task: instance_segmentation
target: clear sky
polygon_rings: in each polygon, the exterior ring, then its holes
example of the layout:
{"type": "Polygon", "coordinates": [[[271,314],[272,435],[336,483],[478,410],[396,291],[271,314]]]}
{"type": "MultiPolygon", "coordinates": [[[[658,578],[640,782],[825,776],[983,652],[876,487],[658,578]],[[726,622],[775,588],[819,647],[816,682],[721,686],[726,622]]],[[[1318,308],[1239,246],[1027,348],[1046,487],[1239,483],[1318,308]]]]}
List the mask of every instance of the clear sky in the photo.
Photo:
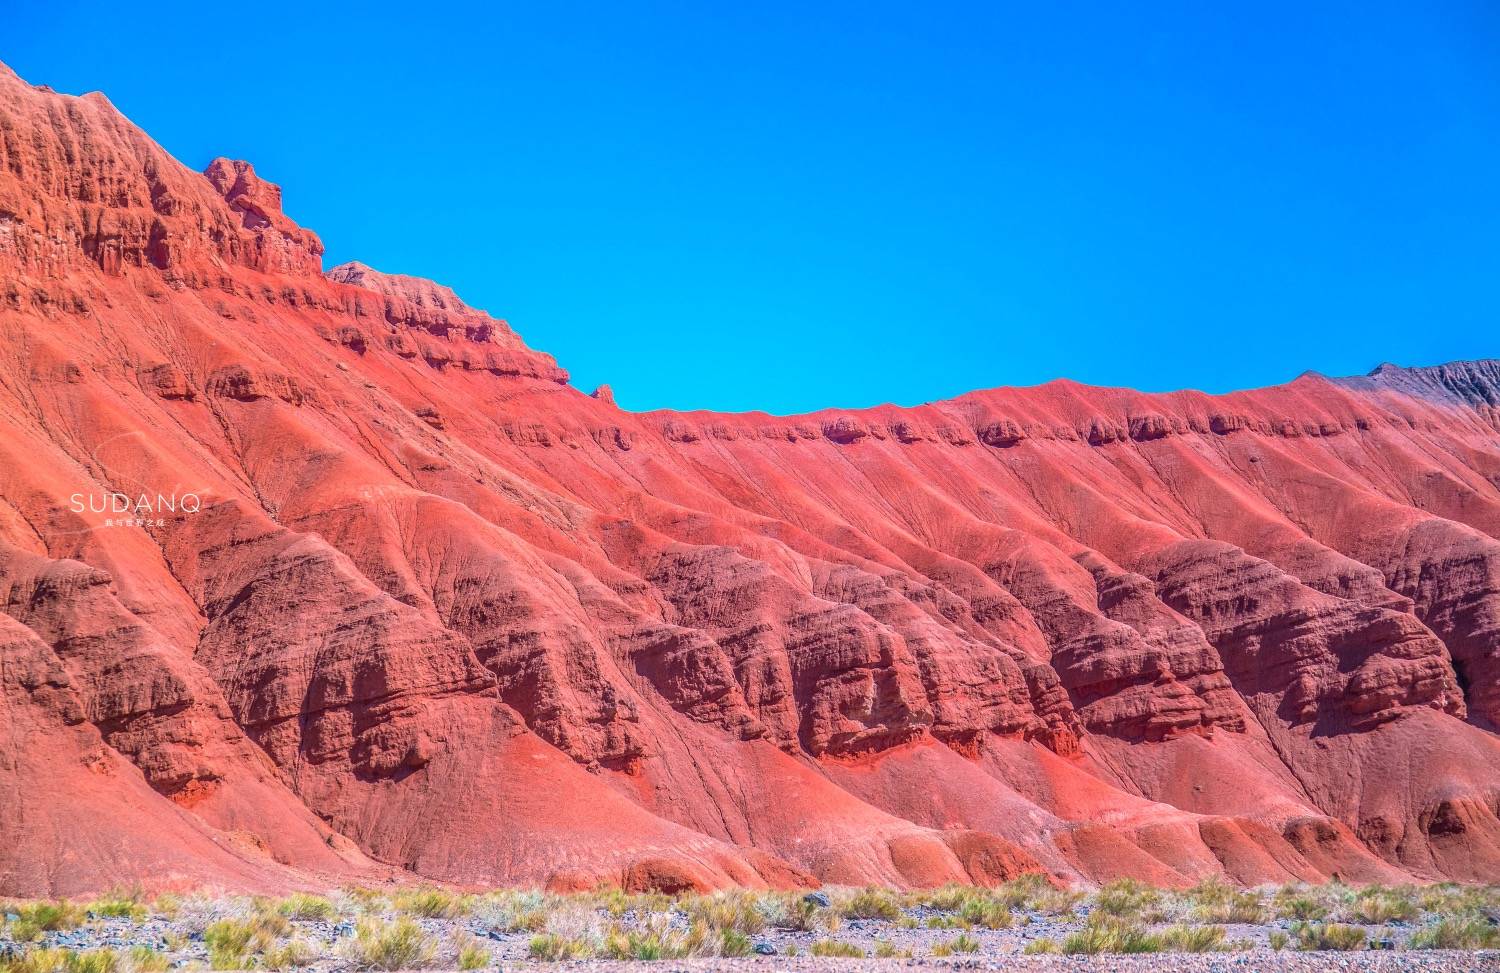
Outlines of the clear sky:
{"type": "Polygon", "coordinates": [[[76,94],[98,88],[183,162],[199,169],[217,154],[247,159],[283,187],[288,214],[323,235],[329,266],[349,259],[443,281],[557,357],[584,390],[609,381],[622,407],[800,410],[936,400],[976,388],[1068,378],[1095,384],[1219,391],[1286,381],[1308,367],[1333,374],[1360,373],[1385,360],[1411,365],[1500,354],[1500,16],[1492,0],[1090,3],[733,2],[653,3],[344,4],[322,15],[290,4],[3,2],[0,56],[26,79],[76,94]]]}

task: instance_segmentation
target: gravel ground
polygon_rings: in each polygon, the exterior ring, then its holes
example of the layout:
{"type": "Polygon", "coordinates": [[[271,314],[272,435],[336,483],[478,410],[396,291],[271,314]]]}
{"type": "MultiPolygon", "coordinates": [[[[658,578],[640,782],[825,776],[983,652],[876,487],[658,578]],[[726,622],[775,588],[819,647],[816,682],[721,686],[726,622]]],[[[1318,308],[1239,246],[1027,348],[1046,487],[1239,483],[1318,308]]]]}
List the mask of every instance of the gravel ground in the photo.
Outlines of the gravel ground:
{"type": "Polygon", "coordinates": [[[1500,951],[1451,951],[1339,953],[1300,953],[1259,949],[1235,954],[1155,954],[1136,956],[1069,957],[1065,956],[1019,956],[909,959],[905,960],[780,957],[656,961],[648,962],[593,960],[552,963],[523,962],[502,964],[505,970],[536,972],[586,969],[592,973],[764,973],[771,971],[804,971],[808,973],[837,973],[841,971],[867,971],[892,973],[912,969],[968,971],[1000,970],[1027,973],[1256,973],[1309,973],[1313,971],[1338,971],[1342,973],[1462,973],[1500,970],[1500,951]]]}
{"type": "MultiPolygon", "coordinates": [[[[1500,949],[1424,950],[1412,947],[1413,935],[1449,917],[1444,941],[1493,946],[1500,940],[1500,889],[1475,887],[1426,889],[1418,907],[1415,889],[1354,892],[1342,886],[1294,890],[1277,908],[1239,908],[1265,894],[1217,890],[1163,894],[1137,888],[1147,905],[1134,904],[1120,887],[1058,899],[1044,886],[1020,898],[987,899],[988,891],[955,890],[897,898],[879,890],[673,898],[600,893],[558,898],[525,891],[466,896],[435,890],[382,894],[364,890],[273,900],[201,895],[124,908],[111,899],[73,908],[67,920],[55,918],[60,906],[9,903],[0,918],[0,973],[17,973],[6,960],[40,948],[115,952],[117,973],[201,973],[212,965],[205,934],[218,944],[215,962],[319,973],[350,973],[364,965],[392,962],[371,947],[399,929],[420,965],[442,972],[467,961],[474,972],[566,970],[747,971],[947,969],[966,970],[1272,973],[1276,971],[1500,971],[1500,949]],[[1074,932],[1118,929],[1125,908],[1138,945],[1185,946],[1184,922],[1199,932],[1221,933],[1221,952],[1078,956],[1024,953],[1046,939],[1054,949],[1074,932]],[[1360,948],[1353,951],[1299,952],[1299,925],[1279,914],[1304,914],[1325,899],[1360,948]],[[673,955],[755,951],[745,958],[533,960],[533,939],[541,955],[673,955]],[[839,947],[859,959],[812,955],[816,945],[839,947]],[[1262,922],[1212,925],[1209,918],[1263,916],[1262,922]],[[29,922],[39,941],[22,945],[11,938],[29,922]],[[232,938],[234,930],[262,937],[257,947],[232,938]],[[1203,912],[1205,902],[1235,905],[1234,911],[1203,912]],[[48,926],[34,916],[45,907],[54,911],[48,926]],[[984,911],[998,901],[1007,903],[1002,912],[984,911]],[[285,945],[297,944],[301,953],[292,959],[285,945]]],[[[1105,940],[1117,949],[1126,939],[1105,940]]]]}

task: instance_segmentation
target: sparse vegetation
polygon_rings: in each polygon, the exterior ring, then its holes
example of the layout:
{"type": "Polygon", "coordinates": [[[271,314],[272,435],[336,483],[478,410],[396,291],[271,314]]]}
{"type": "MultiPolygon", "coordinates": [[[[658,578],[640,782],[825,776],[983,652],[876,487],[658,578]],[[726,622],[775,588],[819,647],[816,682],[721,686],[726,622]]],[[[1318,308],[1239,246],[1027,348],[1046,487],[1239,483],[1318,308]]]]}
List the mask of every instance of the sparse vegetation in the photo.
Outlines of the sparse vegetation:
{"type": "Polygon", "coordinates": [[[1262,929],[1261,948],[1310,951],[1500,949],[1500,890],[1493,886],[1365,886],[1293,884],[1270,890],[1245,890],[1215,879],[1176,892],[1121,879],[1091,893],[1055,887],[1045,876],[1029,875],[991,889],[955,884],[910,894],[878,887],[834,888],[809,893],[735,890],[698,894],[630,893],[611,887],[573,895],[509,889],[470,895],[430,886],[379,892],[355,887],[324,895],[301,892],[277,899],[192,893],[149,899],[138,891],[116,890],[83,903],[60,901],[8,902],[0,910],[0,973],[171,973],[173,969],[290,971],[330,963],[380,973],[437,966],[473,973],[525,956],[538,960],[756,958],[756,954],[896,958],[1021,952],[1032,954],[1208,953],[1256,948],[1256,938],[1231,938],[1230,926],[1290,921],[1289,928],[1262,929]],[[131,926],[152,931],[132,940],[131,926]]]}

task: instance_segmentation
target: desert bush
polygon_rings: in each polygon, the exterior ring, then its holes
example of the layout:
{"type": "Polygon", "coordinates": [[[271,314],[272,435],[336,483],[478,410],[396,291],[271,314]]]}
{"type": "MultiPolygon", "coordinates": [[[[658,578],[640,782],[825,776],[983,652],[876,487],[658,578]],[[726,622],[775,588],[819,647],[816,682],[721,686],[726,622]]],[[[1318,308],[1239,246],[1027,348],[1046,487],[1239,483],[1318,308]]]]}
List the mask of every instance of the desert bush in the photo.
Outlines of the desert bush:
{"type": "Polygon", "coordinates": [[[14,941],[23,943],[37,940],[46,932],[69,930],[78,926],[84,919],[84,911],[74,904],[61,900],[49,902],[34,902],[14,905],[12,914],[17,917],[8,923],[6,931],[14,941]]]}
{"type": "Polygon", "coordinates": [[[793,893],[779,899],[779,908],[774,910],[773,924],[779,927],[795,931],[832,933],[838,929],[841,923],[840,914],[834,909],[821,906],[798,893],[793,893]]]}
{"type": "Polygon", "coordinates": [[[834,906],[843,916],[862,919],[876,919],[893,920],[901,914],[901,904],[895,894],[889,890],[867,886],[845,899],[835,901],[834,906]]]}
{"type": "Polygon", "coordinates": [[[653,913],[648,916],[643,928],[624,928],[616,925],[605,935],[600,955],[608,959],[627,960],[647,960],[674,959],[712,955],[724,946],[722,936],[716,937],[704,922],[694,922],[685,933],[672,928],[670,916],[664,913],[653,913]]]}
{"type": "Polygon", "coordinates": [[[406,890],[396,894],[393,903],[395,909],[408,915],[436,919],[453,919],[467,914],[472,904],[467,898],[445,890],[429,887],[406,890]]]}
{"type": "Polygon", "coordinates": [[[1160,933],[1162,947],[1168,951],[1197,953],[1221,951],[1227,948],[1224,929],[1219,925],[1198,926],[1183,924],[1179,924],[1168,928],[1160,933]]]}
{"type": "Polygon", "coordinates": [[[1127,953],[1144,953],[1161,951],[1162,945],[1161,938],[1149,932],[1138,924],[1111,915],[1091,915],[1089,921],[1082,930],[1069,934],[1062,943],[1062,952],[1072,954],[1127,953]]]}
{"type": "Polygon", "coordinates": [[[1043,937],[1030,941],[1022,950],[1022,955],[1045,955],[1056,954],[1062,951],[1060,946],[1054,939],[1043,937]]]}
{"type": "Polygon", "coordinates": [[[471,934],[461,933],[454,936],[455,957],[454,962],[456,969],[465,972],[486,969],[492,964],[492,952],[471,934]]]}
{"type": "Polygon", "coordinates": [[[1402,890],[1386,890],[1382,889],[1362,894],[1356,899],[1349,911],[1354,920],[1367,925],[1383,925],[1396,920],[1408,921],[1416,918],[1420,912],[1413,896],[1402,890]]]}
{"type": "Polygon", "coordinates": [[[528,932],[536,933],[544,930],[550,909],[551,899],[539,892],[496,892],[480,897],[475,901],[472,913],[473,917],[488,928],[507,933],[528,932]]]}
{"type": "Polygon", "coordinates": [[[134,945],[125,954],[126,965],[132,973],[163,973],[170,968],[171,963],[168,956],[144,945],[134,945]]]}
{"type": "Polygon", "coordinates": [[[1292,926],[1292,935],[1296,941],[1296,949],[1303,951],[1347,951],[1363,949],[1367,944],[1367,937],[1364,930],[1357,927],[1335,923],[1318,923],[1298,922],[1292,926]]]}
{"type": "Polygon", "coordinates": [[[1330,913],[1329,906],[1319,898],[1308,894],[1299,894],[1283,897],[1279,896],[1273,899],[1273,908],[1277,917],[1305,921],[1325,919],[1330,913]]]}
{"type": "Polygon", "coordinates": [[[112,950],[104,949],[95,949],[79,951],[67,950],[62,973],[116,973],[121,965],[119,955],[112,950]]]}
{"type": "Polygon", "coordinates": [[[919,893],[917,897],[918,905],[940,911],[950,912],[959,910],[977,891],[974,887],[950,883],[938,888],[919,893]]]}
{"type": "Polygon", "coordinates": [[[720,940],[719,955],[725,957],[745,957],[753,954],[754,943],[748,934],[732,928],[720,929],[720,940]]]}
{"type": "Polygon", "coordinates": [[[420,969],[430,965],[436,953],[436,942],[410,917],[402,916],[392,921],[365,918],[358,923],[354,937],[346,942],[343,950],[345,958],[356,968],[364,970],[391,971],[420,969]]]}
{"type": "Polygon", "coordinates": [[[1044,874],[1033,872],[1023,874],[1000,885],[988,892],[991,899],[1004,905],[1007,909],[1018,910],[1033,907],[1039,898],[1057,892],[1044,874]]]}
{"type": "Polygon", "coordinates": [[[750,892],[737,891],[716,893],[710,896],[697,896],[684,901],[681,906],[689,918],[703,921],[714,930],[731,930],[750,935],[758,934],[766,928],[767,916],[759,895],[750,892]]]}
{"type": "Polygon", "coordinates": [[[1043,915],[1057,917],[1071,916],[1078,905],[1086,899],[1085,893],[1073,890],[1056,889],[1038,893],[1029,901],[1030,908],[1043,915]]]}
{"type": "Polygon", "coordinates": [[[933,945],[931,952],[933,956],[942,957],[960,954],[978,953],[981,943],[975,938],[970,936],[966,933],[962,933],[951,940],[933,945]]]}
{"type": "Polygon", "coordinates": [[[1092,899],[1095,912],[1119,918],[1151,920],[1158,910],[1162,895],[1160,891],[1139,881],[1126,878],[1113,881],[1102,887],[1092,899]]]}
{"type": "Polygon", "coordinates": [[[337,910],[333,902],[328,897],[303,893],[294,893],[279,901],[275,907],[277,912],[288,919],[302,921],[329,921],[337,915],[337,910]]]}
{"type": "Polygon", "coordinates": [[[1409,945],[1414,949],[1486,949],[1500,946],[1500,930],[1485,919],[1477,917],[1461,917],[1449,916],[1412,934],[1409,945]]]}
{"type": "Polygon", "coordinates": [[[1268,947],[1274,951],[1279,951],[1285,948],[1288,944],[1290,938],[1286,932],[1279,930],[1273,930],[1268,935],[1268,947]]]}
{"type": "Polygon", "coordinates": [[[852,958],[863,958],[867,955],[864,950],[852,944],[838,940],[822,939],[811,944],[808,951],[812,956],[821,957],[852,958]]]}
{"type": "Polygon", "coordinates": [[[972,899],[965,903],[960,913],[961,918],[970,924],[993,930],[1007,928],[1012,925],[1012,917],[1009,907],[985,897],[972,899]]]}
{"type": "Polygon", "coordinates": [[[255,921],[225,918],[212,921],[203,929],[203,941],[208,951],[210,968],[216,970],[233,970],[246,969],[249,965],[249,956],[269,948],[274,940],[274,935],[261,929],[255,921]]]}
{"type": "Polygon", "coordinates": [[[295,969],[309,966],[318,959],[318,953],[311,944],[299,937],[269,946],[261,955],[261,964],[264,968],[275,971],[295,969]]]}
{"type": "Polygon", "coordinates": [[[1231,890],[1228,894],[1201,902],[1193,908],[1192,913],[1195,918],[1203,922],[1222,924],[1238,923],[1247,924],[1258,924],[1265,919],[1265,909],[1259,894],[1254,892],[1237,892],[1231,890]]]}
{"type": "Polygon", "coordinates": [[[911,949],[899,948],[887,940],[883,939],[876,939],[873,945],[873,956],[877,958],[897,958],[908,959],[912,957],[911,949]]]}
{"type": "Polygon", "coordinates": [[[581,940],[568,938],[552,933],[543,933],[532,937],[528,945],[528,955],[533,959],[547,961],[562,961],[588,958],[594,954],[592,945],[581,940]]]}
{"type": "Polygon", "coordinates": [[[142,901],[142,893],[138,890],[128,890],[117,889],[104,896],[89,903],[85,908],[87,914],[97,918],[124,918],[139,922],[146,918],[148,911],[142,901]]]}

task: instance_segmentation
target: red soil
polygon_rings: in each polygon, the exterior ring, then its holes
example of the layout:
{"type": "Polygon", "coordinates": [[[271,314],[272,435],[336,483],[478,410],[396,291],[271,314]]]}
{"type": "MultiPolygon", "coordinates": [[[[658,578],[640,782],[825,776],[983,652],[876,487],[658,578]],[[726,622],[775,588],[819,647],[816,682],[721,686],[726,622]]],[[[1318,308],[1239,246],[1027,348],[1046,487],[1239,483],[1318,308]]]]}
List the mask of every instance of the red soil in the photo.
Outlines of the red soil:
{"type": "Polygon", "coordinates": [[[1160,882],[1500,877],[1500,365],[1479,362],[1335,381],[1310,374],[1286,386],[1217,397],[1050,385],[975,393],[941,404],[792,416],[622,412],[607,390],[575,391],[552,359],[442,286],[350,264],[322,273],[319,241],[280,212],[280,191],[239,161],[186,170],[96,94],[73,98],[30,86],[0,67],[0,800],[0,894],[74,893],[122,882],[264,888],[394,879],[680,888],[743,884],[995,882],[1032,867],[1091,882],[1132,874],[1160,882]],[[202,497],[202,510],[152,511],[147,526],[109,526],[87,501],[111,493],[202,497]]]}

